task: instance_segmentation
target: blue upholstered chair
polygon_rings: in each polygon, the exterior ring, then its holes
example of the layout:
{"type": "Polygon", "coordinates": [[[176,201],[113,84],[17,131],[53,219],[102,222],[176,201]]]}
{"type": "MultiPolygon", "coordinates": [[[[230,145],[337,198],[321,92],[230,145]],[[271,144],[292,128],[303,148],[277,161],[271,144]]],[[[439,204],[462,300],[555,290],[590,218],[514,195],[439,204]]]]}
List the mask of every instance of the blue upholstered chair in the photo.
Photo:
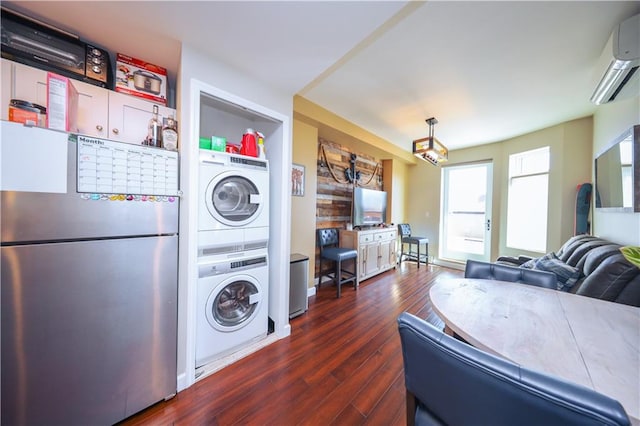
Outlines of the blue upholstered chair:
{"type": "Polygon", "coordinates": [[[341,298],[341,285],[352,282],[355,290],[357,287],[357,250],[349,248],[343,248],[339,247],[339,232],[337,228],[317,229],[317,239],[320,250],[319,263],[320,261],[319,270],[318,288],[321,286],[323,276],[329,276],[337,286],[337,297],[341,298]],[[335,268],[332,273],[331,270],[323,271],[323,260],[335,262],[335,268]],[[349,271],[343,268],[343,261],[353,260],[353,271],[349,271]]]}
{"type": "Polygon", "coordinates": [[[412,236],[411,232],[411,228],[409,224],[398,224],[398,233],[401,239],[401,254],[398,263],[402,262],[405,256],[410,260],[415,260],[419,268],[421,262],[427,264],[428,264],[428,248],[429,240],[425,237],[412,236]],[[423,254],[420,253],[420,246],[422,245],[426,246],[423,254]],[[408,251],[404,252],[405,244],[408,244],[408,251]],[[413,245],[416,245],[416,251],[413,250],[413,245]]]}
{"type": "Polygon", "coordinates": [[[580,385],[568,382],[556,377],[537,372],[477,349],[445,334],[421,319],[405,312],[398,319],[404,366],[408,425],[630,425],[630,420],[621,404],[617,401],[580,385]]]}

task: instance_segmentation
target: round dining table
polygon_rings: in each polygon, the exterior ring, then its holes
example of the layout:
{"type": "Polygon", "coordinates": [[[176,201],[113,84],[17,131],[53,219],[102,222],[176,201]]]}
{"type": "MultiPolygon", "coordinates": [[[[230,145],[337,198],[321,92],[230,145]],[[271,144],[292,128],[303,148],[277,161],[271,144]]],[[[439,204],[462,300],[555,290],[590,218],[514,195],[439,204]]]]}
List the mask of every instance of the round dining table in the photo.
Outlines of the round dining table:
{"type": "Polygon", "coordinates": [[[434,284],[429,292],[434,311],[445,321],[445,332],[458,335],[477,348],[509,360],[524,367],[560,377],[571,382],[580,384],[617,400],[623,405],[633,424],[640,424],[640,308],[530,285],[492,280],[463,278],[442,280],[434,284]]]}

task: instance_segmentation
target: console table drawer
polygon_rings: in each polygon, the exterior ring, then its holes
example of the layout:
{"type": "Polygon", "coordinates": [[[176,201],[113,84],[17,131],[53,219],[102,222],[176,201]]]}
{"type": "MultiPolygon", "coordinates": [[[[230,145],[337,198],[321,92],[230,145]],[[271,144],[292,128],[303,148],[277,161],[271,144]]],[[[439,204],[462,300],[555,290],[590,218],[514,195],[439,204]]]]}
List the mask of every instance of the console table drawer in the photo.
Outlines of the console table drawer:
{"type": "Polygon", "coordinates": [[[364,243],[373,242],[374,240],[375,235],[373,234],[365,234],[359,236],[359,241],[360,243],[364,243]]]}
{"type": "Polygon", "coordinates": [[[393,230],[394,231],[385,231],[375,234],[377,242],[378,241],[387,241],[392,240],[397,238],[397,231],[393,230]]]}

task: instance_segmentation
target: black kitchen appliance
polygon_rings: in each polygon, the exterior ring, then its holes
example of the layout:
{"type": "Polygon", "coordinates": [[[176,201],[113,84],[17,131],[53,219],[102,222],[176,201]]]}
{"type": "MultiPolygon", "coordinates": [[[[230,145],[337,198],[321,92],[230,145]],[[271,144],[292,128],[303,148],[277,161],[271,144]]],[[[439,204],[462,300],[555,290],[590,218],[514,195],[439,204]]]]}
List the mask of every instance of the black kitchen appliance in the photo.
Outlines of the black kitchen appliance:
{"type": "Polygon", "coordinates": [[[56,73],[102,87],[113,89],[113,72],[111,67],[109,54],[106,50],[93,46],[82,41],[76,36],[2,7],[1,12],[1,57],[56,73]]]}

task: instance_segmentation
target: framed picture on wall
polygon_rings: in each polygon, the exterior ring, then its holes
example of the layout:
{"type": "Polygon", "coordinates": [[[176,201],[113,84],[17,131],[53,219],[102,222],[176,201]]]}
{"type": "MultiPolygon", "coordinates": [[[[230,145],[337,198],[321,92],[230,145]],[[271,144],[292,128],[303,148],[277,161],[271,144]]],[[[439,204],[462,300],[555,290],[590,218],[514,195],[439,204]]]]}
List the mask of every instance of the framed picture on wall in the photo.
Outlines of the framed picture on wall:
{"type": "Polygon", "coordinates": [[[305,176],[305,166],[293,163],[292,166],[291,185],[292,183],[292,196],[304,196],[305,176]]]}

